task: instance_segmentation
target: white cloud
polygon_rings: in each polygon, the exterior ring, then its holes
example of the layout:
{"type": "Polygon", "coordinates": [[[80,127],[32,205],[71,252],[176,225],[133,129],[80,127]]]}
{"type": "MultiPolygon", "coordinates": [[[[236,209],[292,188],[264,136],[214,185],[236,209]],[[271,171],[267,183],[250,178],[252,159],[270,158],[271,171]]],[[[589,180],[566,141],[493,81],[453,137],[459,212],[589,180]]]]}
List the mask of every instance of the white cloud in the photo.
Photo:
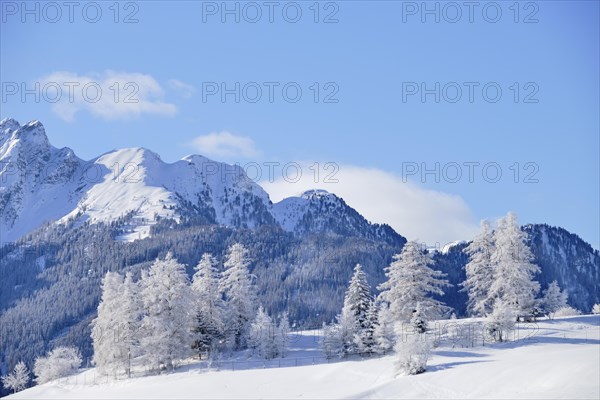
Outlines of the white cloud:
{"type": "Polygon", "coordinates": [[[216,132],[197,137],[189,144],[194,150],[205,156],[230,160],[238,157],[246,159],[260,156],[260,151],[256,148],[254,141],[250,138],[236,135],[226,131],[216,132]]]}
{"type": "Polygon", "coordinates": [[[172,79],[168,81],[168,83],[169,87],[180,94],[183,98],[189,98],[193,95],[196,90],[194,86],[185,83],[176,79],[172,79]]]}
{"type": "Polygon", "coordinates": [[[302,177],[298,183],[290,183],[280,177],[273,182],[259,182],[271,196],[272,201],[276,202],[286,197],[296,195],[308,189],[319,188],[327,190],[341,197],[351,206],[372,222],[387,223],[399,233],[411,240],[417,240],[434,248],[438,242],[440,246],[457,240],[470,239],[477,233],[479,224],[473,216],[468,206],[460,196],[422,188],[410,182],[403,182],[400,177],[378,169],[346,165],[339,165],[339,171],[332,178],[338,179],[338,183],[325,183],[324,176],[334,171],[330,169],[323,174],[323,164],[321,164],[321,173],[316,184],[314,170],[309,169],[310,164],[304,164],[302,168],[302,177]]]}
{"type": "Polygon", "coordinates": [[[55,72],[39,79],[43,100],[53,102],[52,109],[60,118],[72,122],[79,111],[87,111],[97,117],[109,120],[137,117],[143,114],[152,114],[168,116],[176,115],[177,110],[176,105],[163,101],[164,91],[158,82],[150,75],[139,73],[119,72],[107,70],[102,73],[91,73],[87,75],[81,75],[71,72],[55,72]]]}

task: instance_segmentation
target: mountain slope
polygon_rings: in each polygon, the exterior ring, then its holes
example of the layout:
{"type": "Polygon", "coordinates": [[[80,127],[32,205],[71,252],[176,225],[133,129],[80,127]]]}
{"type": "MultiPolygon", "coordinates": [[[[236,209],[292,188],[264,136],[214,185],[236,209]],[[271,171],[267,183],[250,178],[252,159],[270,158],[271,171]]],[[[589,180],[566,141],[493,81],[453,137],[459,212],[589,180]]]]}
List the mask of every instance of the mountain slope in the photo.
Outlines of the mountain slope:
{"type": "Polygon", "coordinates": [[[407,241],[387,225],[371,224],[355,210],[346,204],[344,200],[335,195],[324,190],[309,190],[296,197],[287,198],[273,205],[272,213],[274,217],[285,230],[300,236],[312,233],[330,232],[345,236],[355,236],[377,241],[382,240],[391,245],[402,245],[407,241]]]}
{"type": "Polygon", "coordinates": [[[0,124],[0,227],[2,243],[13,242],[48,221],[85,223],[109,222],[125,218],[127,223],[118,239],[129,241],[147,237],[158,220],[168,218],[176,220],[188,219],[235,228],[253,228],[263,225],[277,225],[300,236],[312,233],[331,233],[385,242],[391,245],[402,245],[406,240],[387,225],[372,224],[340,198],[327,192],[314,190],[272,205],[267,193],[257,184],[248,178],[241,167],[213,161],[200,155],[191,155],[171,164],[163,162],[157,154],[142,148],[134,148],[115,150],[89,161],[80,160],[68,147],[60,150],[50,145],[43,126],[37,120],[23,126],[13,119],[4,119],[0,124]]]}
{"type": "Polygon", "coordinates": [[[55,149],[48,141],[42,124],[37,121],[21,126],[14,119],[6,119],[0,122],[0,212],[0,228],[3,243],[13,241],[48,221],[56,220],[63,222],[72,219],[82,222],[113,221],[125,215],[129,216],[129,233],[120,238],[130,240],[147,236],[152,225],[160,218],[178,218],[191,214],[204,217],[207,223],[216,223],[227,226],[252,228],[261,224],[275,223],[269,212],[270,201],[266,192],[258,185],[248,179],[240,167],[213,161],[201,156],[190,156],[172,164],[164,163],[157,154],[142,148],[115,150],[90,161],[84,161],[76,157],[71,149],[55,149]]]}
{"type": "Polygon", "coordinates": [[[84,195],[83,189],[86,185],[84,172],[87,163],[76,156],[70,148],[56,149],[49,144],[43,126],[37,120],[21,126],[13,119],[4,119],[0,125],[0,241],[4,243],[17,239],[47,221],[59,219],[73,210],[84,195]]]}

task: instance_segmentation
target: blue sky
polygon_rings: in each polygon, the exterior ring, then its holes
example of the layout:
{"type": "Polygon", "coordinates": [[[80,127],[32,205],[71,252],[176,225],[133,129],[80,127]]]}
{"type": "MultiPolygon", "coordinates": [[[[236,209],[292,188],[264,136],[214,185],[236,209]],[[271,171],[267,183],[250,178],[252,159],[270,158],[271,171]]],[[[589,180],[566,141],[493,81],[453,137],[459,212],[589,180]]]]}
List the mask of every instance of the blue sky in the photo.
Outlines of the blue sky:
{"type": "Polygon", "coordinates": [[[240,9],[239,23],[233,15],[222,15],[222,2],[120,2],[116,24],[114,2],[97,2],[103,14],[96,23],[87,22],[95,17],[94,6],[83,13],[84,2],[74,9],[72,23],[64,6],[56,23],[51,23],[56,11],[39,3],[39,22],[21,9],[21,2],[3,2],[0,47],[2,92],[1,117],[14,117],[22,123],[34,119],[42,121],[53,145],[71,147],[85,160],[115,148],[143,146],[160,154],[164,161],[172,162],[190,153],[201,153],[218,160],[263,165],[261,181],[265,181],[268,171],[263,162],[279,162],[274,181],[264,183],[274,200],[314,186],[335,192],[373,221],[390,223],[401,234],[433,244],[472,237],[481,218],[496,218],[513,209],[524,223],[543,222],[564,227],[600,248],[599,117],[599,7],[596,1],[564,1],[514,2],[476,2],[471,23],[468,9],[460,3],[427,2],[427,7],[440,7],[439,23],[432,14],[422,14],[422,2],[380,1],[319,2],[318,24],[314,22],[315,2],[276,2],[271,23],[267,6],[257,1],[263,16],[253,24],[256,8],[229,1],[227,7],[240,9]],[[99,103],[81,102],[81,91],[75,89],[75,101],[70,104],[65,90],[57,103],[49,102],[50,93],[22,98],[12,85],[39,85],[96,82],[103,90],[99,103]],[[284,164],[298,162],[304,177],[293,184],[282,178],[284,164]],[[231,89],[240,83],[240,101],[207,92],[222,83],[231,89]],[[433,95],[407,94],[410,88],[434,88],[439,81],[439,103],[433,95]],[[337,183],[326,182],[324,166],[328,161],[338,166],[337,183]],[[122,87],[131,81],[137,85],[136,104],[124,104],[123,97],[132,93],[122,87]],[[112,99],[111,82],[120,84],[119,101],[112,99]],[[433,169],[439,164],[439,179],[433,173],[421,176],[422,167],[433,169]],[[314,163],[319,161],[320,179],[313,180],[314,163]],[[262,87],[262,96],[252,104],[256,86],[262,87]],[[303,91],[300,100],[291,102],[296,87],[303,91]],[[268,99],[268,81],[274,89],[273,102],[268,99]],[[291,23],[297,9],[303,12],[298,22],[291,23]],[[287,84],[291,91],[286,101],[282,88],[287,84]],[[139,22],[123,23],[129,14],[139,22]],[[468,85],[474,88],[472,103],[469,99],[468,85]],[[456,17],[455,3],[460,5],[461,18],[456,17]],[[474,167],[472,183],[468,176],[470,164],[474,167]],[[337,103],[324,102],[328,93],[337,103]],[[498,86],[503,94],[493,102],[498,86]],[[458,164],[462,177],[454,180],[458,164]],[[498,4],[502,15],[495,19],[498,4]],[[318,102],[313,96],[319,86],[318,102]],[[503,174],[495,181],[496,170],[503,174]],[[338,22],[325,23],[327,17],[338,22]]]}

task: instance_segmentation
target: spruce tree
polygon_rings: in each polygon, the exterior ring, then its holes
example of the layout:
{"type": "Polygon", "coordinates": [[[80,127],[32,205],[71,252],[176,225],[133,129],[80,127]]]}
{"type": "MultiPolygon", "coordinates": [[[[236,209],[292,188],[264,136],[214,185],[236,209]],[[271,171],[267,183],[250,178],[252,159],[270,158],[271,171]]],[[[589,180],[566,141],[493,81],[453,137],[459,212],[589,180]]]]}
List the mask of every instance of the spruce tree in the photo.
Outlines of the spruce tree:
{"type": "Polygon", "coordinates": [[[536,295],[541,287],[534,277],[540,270],[538,266],[532,263],[533,256],[527,244],[527,234],[520,229],[515,213],[509,213],[506,217],[501,219],[494,234],[495,247],[491,258],[494,270],[494,280],[490,287],[490,297],[501,302],[497,303],[513,308],[516,315],[528,317],[534,314],[536,305],[536,295]]]}
{"type": "Polygon", "coordinates": [[[485,316],[491,312],[493,300],[490,296],[490,288],[494,278],[494,272],[491,257],[494,250],[493,232],[488,221],[483,220],[481,223],[481,231],[474,239],[463,251],[469,255],[469,261],[465,267],[466,279],[462,284],[468,295],[468,300],[467,309],[469,314],[475,316],[485,316]]]}
{"type": "Polygon", "coordinates": [[[418,304],[420,304],[422,317],[428,320],[439,318],[451,311],[451,309],[438,300],[433,299],[431,295],[444,295],[442,287],[450,286],[443,273],[428,267],[432,262],[431,255],[422,250],[417,242],[412,241],[405,244],[401,253],[394,256],[394,260],[386,270],[387,280],[378,287],[381,291],[379,299],[389,304],[392,319],[397,322],[409,322],[418,304]]]}
{"type": "Polygon", "coordinates": [[[236,243],[229,248],[224,265],[225,269],[220,282],[220,289],[224,296],[226,304],[226,314],[225,318],[227,331],[231,340],[231,346],[235,349],[241,349],[247,347],[247,339],[249,327],[256,314],[256,293],[248,268],[251,262],[248,251],[243,245],[236,243]]]}

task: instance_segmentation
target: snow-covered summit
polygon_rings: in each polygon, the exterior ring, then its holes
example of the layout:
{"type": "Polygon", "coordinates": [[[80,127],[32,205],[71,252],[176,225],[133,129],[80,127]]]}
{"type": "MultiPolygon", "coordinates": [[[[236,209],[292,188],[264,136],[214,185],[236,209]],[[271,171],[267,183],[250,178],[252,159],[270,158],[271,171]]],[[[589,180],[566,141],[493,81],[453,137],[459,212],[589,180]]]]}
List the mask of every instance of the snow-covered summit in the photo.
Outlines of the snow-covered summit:
{"type": "Polygon", "coordinates": [[[329,199],[336,198],[337,198],[337,196],[323,189],[311,189],[303,192],[299,197],[310,200],[314,199],[331,198],[329,199]]]}
{"type": "Polygon", "coordinates": [[[143,148],[130,148],[113,150],[89,161],[80,160],[70,148],[57,149],[50,145],[43,126],[38,120],[21,126],[16,120],[7,118],[0,123],[1,140],[0,145],[0,227],[3,242],[15,240],[46,222],[54,220],[62,222],[72,219],[84,221],[111,221],[131,214],[131,234],[123,238],[129,240],[146,236],[157,217],[169,217],[178,219],[188,213],[203,213],[206,221],[234,227],[250,227],[273,221],[268,209],[270,205],[268,194],[259,186],[248,179],[240,167],[214,161],[201,156],[191,156],[171,164],[163,162],[158,154],[143,148]]]}
{"type": "Polygon", "coordinates": [[[386,225],[372,224],[341,198],[334,194],[322,189],[310,189],[296,196],[287,198],[273,205],[272,212],[275,219],[283,229],[299,235],[320,232],[330,232],[346,236],[355,236],[370,239],[384,240],[391,244],[400,245],[404,243],[405,239],[399,235],[390,227],[386,225]]]}
{"type": "Polygon", "coordinates": [[[241,166],[217,162],[200,155],[189,155],[174,163],[164,163],[158,154],[144,148],[129,148],[113,150],[89,161],[82,160],[69,148],[57,149],[50,144],[42,124],[36,120],[22,126],[14,119],[6,118],[0,124],[0,229],[3,242],[14,241],[47,221],[108,222],[127,216],[127,232],[121,239],[130,240],[146,237],[152,225],[160,218],[171,218],[177,220],[188,217],[199,218],[209,224],[217,224],[234,228],[252,228],[266,224],[280,225],[284,230],[298,234],[327,232],[373,239],[382,239],[390,243],[402,244],[405,240],[388,226],[371,224],[341,198],[322,189],[312,189],[273,205],[266,190],[248,178],[241,166]]]}

